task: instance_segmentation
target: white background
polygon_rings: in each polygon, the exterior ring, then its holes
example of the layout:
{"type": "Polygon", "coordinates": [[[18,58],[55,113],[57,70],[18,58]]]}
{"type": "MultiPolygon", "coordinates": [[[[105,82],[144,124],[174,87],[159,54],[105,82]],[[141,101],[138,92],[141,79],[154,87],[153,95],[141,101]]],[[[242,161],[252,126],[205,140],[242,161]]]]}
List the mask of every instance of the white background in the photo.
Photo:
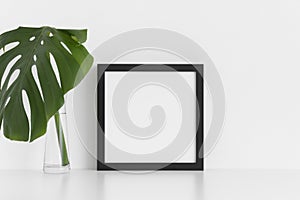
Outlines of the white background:
{"type": "MultiPolygon", "coordinates": [[[[92,50],[104,41],[117,34],[134,29],[148,27],[164,28],[176,31],[189,37],[201,45],[214,61],[223,80],[226,96],[226,121],[221,139],[214,150],[205,161],[207,169],[223,168],[292,169],[300,169],[300,130],[299,126],[300,116],[300,96],[299,85],[300,61],[299,57],[300,49],[300,2],[296,0],[255,0],[249,1],[229,0],[225,1],[219,0],[186,1],[172,0],[153,0],[149,1],[137,0],[78,1],[58,0],[47,1],[33,0],[21,1],[1,1],[1,9],[0,16],[1,20],[0,33],[21,25],[26,26],[35,26],[48,25],[67,28],[89,28],[88,50],[92,50]]],[[[30,144],[11,142],[0,135],[0,169],[41,169],[43,161],[44,137],[30,144]]],[[[93,159],[81,144],[74,130],[75,123],[71,118],[70,129],[70,148],[72,168],[95,168],[95,163],[93,159]]],[[[90,114],[83,109],[78,108],[82,113],[82,121],[85,122],[90,114]]],[[[81,129],[86,130],[88,135],[95,130],[88,125],[82,125],[81,129]]],[[[97,74],[93,73],[84,81],[93,83],[97,74]]],[[[79,99],[85,106],[86,95],[79,95],[79,99]]],[[[134,62],[136,58],[132,57],[130,61],[134,62]]],[[[84,88],[77,88],[84,93],[84,88]]]]}

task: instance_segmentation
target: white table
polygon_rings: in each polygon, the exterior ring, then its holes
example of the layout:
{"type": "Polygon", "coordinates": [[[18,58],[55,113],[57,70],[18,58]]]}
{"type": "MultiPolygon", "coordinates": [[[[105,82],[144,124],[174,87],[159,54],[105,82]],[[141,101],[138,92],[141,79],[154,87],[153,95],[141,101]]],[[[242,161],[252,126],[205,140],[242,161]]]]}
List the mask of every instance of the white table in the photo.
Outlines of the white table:
{"type": "Polygon", "coordinates": [[[105,172],[89,171],[71,170],[70,174],[56,175],[45,174],[41,171],[0,171],[0,200],[18,199],[39,200],[46,199],[57,200],[62,199],[66,200],[73,199],[91,200],[96,199],[104,200],[109,199],[113,200],[124,199],[132,200],[137,199],[147,199],[151,200],[164,199],[179,199],[183,200],[196,199],[236,200],[281,199],[300,199],[300,171],[271,171],[263,170],[259,171],[227,170],[208,170],[204,172],[180,172],[162,171],[154,173],[140,174],[132,174],[117,172],[105,172]]]}

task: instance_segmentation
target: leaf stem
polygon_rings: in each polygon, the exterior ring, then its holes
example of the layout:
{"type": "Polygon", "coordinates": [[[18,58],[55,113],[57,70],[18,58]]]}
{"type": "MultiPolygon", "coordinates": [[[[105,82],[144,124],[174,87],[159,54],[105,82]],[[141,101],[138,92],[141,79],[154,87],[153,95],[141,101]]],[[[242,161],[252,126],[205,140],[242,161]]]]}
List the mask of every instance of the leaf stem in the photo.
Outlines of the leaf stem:
{"type": "Polygon", "coordinates": [[[58,141],[59,146],[60,150],[61,156],[62,165],[65,166],[69,164],[68,154],[66,146],[64,134],[62,125],[59,112],[56,112],[54,116],[55,120],[55,123],[58,141]]]}

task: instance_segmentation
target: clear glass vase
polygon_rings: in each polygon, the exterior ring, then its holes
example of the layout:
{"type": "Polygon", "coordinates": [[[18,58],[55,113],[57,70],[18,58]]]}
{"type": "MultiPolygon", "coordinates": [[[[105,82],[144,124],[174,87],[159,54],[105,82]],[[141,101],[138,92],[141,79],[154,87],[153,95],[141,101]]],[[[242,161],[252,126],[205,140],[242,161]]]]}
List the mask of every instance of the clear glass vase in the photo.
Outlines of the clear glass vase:
{"type": "Polygon", "coordinates": [[[45,173],[66,173],[70,171],[70,167],[68,149],[68,138],[67,121],[66,106],[64,105],[49,121],[48,123],[46,135],[45,149],[44,158],[44,164],[43,169],[45,173]]]}

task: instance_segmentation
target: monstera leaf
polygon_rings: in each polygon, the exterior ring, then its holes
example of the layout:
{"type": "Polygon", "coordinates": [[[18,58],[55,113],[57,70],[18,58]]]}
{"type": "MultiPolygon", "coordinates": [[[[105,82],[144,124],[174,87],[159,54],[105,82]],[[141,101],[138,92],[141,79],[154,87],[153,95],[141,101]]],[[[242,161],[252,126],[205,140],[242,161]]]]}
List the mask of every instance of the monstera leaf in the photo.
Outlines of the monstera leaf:
{"type": "Polygon", "coordinates": [[[64,103],[64,95],[78,84],[82,80],[89,70],[93,62],[93,58],[82,44],[86,41],[87,35],[87,30],[73,30],[57,29],[49,27],[34,28],[20,27],[16,29],[0,35],[0,48],[5,52],[0,57],[0,75],[1,79],[0,102],[0,124],[3,124],[3,130],[5,137],[14,140],[31,142],[45,134],[48,120],[55,114],[64,103]],[[30,106],[30,116],[27,116],[24,106],[24,95],[26,95],[30,106]],[[11,49],[4,49],[12,44],[15,44],[11,49]]]}

